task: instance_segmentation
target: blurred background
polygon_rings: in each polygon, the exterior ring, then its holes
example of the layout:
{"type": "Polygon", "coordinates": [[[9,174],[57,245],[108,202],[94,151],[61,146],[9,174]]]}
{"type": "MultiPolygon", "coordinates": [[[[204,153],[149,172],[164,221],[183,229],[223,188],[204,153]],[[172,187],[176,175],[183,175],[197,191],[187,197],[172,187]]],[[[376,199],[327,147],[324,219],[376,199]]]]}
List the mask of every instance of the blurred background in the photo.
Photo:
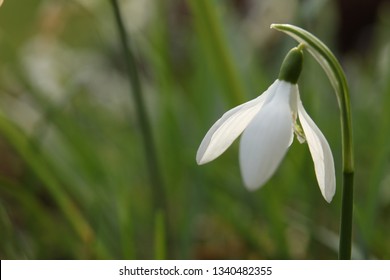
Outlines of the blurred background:
{"type": "Polygon", "coordinates": [[[350,86],[355,140],[356,166],[353,258],[362,259],[390,259],[390,1],[272,0],[119,0],[129,40],[134,53],[153,138],[152,146],[142,135],[143,122],[139,119],[111,5],[109,0],[6,0],[0,8],[0,259],[336,259],[338,246],[341,191],[341,140],[337,101],[326,75],[309,54],[305,53],[304,68],[299,83],[305,108],[329,141],[335,159],[337,180],[337,192],[331,204],[326,203],[319,191],[308,146],[295,141],[275,175],[262,189],[250,193],[243,187],[239,171],[237,142],[215,161],[203,166],[197,166],[194,154],[208,129],[225,111],[262,93],[276,79],[283,57],[296,43],[292,38],[269,28],[271,23],[290,23],[306,29],[324,41],[334,52],[343,66],[350,86]],[[157,156],[151,158],[154,146],[157,156]]]}

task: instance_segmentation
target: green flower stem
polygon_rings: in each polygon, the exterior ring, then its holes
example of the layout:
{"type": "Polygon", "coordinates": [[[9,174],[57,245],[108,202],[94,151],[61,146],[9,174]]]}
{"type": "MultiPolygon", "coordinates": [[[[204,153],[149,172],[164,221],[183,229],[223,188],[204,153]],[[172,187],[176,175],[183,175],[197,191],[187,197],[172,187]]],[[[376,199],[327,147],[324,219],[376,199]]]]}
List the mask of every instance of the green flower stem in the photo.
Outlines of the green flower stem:
{"type": "Polygon", "coordinates": [[[343,70],[336,58],[326,45],[310,33],[305,30],[295,26],[286,24],[272,24],[271,28],[284,32],[299,42],[305,44],[307,50],[317,61],[322,67],[326,73],[336,93],[340,112],[342,139],[343,178],[343,186],[342,199],[340,232],[339,255],[339,259],[351,259],[352,230],[353,210],[353,188],[354,166],[353,146],[352,125],[350,106],[349,89],[343,70]]]}
{"type": "MultiPolygon", "coordinates": [[[[132,89],[132,93],[135,103],[136,111],[141,130],[149,173],[149,177],[151,181],[153,200],[154,214],[154,218],[163,221],[158,224],[158,229],[155,228],[155,235],[162,235],[160,236],[155,236],[155,240],[159,240],[164,239],[164,243],[168,245],[167,207],[163,181],[158,163],[157,154],[153,140],[151,127],[143,97],[141,84],[134,54],[129,44],[127,35],[121,14],[119,5],[117,0],[111,0],[111,2],[121,43],[123,50],[124,60],[126,64],[128,77],[132,89]]],[[[160,244],[155,244],[155,254],[159,256],[157,257],[161,259],[166,252],[162,252],[160,248],[166,248],[160,244]]]]}

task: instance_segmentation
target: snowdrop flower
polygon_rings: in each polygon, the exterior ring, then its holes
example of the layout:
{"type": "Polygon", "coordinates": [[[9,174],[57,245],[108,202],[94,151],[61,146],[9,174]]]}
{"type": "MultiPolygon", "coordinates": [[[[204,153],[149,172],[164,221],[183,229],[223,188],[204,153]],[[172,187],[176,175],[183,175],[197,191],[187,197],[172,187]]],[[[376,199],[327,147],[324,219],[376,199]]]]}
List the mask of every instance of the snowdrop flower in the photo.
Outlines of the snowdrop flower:
{"type": "Polygon", "coordinates": [[[212,126],[205,136],[197,152],[196,158],[197,164],[205,164],[220,156],[234,141],[242,133],[239,150],[239,159],[241,172],[245,186],[250,190],[254,190],[262,186],[275,172],[293,140],[295,134],[300,143],[307,142],[314,164],[315,173],[321,193],[327,202],[331,201],[335,192],[335,173],[333,157],[328,143],[324,136],[305,110],[300,99],[297,82],[302,68],[302,51],[299,47],[291,50],[283,62],[278,79],[260,96],[228,111],[212,126]]]}

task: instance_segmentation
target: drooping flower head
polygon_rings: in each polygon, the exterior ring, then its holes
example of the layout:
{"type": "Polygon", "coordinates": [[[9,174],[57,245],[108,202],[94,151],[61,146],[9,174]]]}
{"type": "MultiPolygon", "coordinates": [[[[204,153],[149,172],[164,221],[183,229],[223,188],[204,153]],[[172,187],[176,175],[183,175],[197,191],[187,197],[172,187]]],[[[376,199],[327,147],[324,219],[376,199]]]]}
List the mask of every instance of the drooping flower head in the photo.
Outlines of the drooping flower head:
{"type": "Polygon", "coordinates": [[[290,51],[283,62],[278,79],[262,94],[258,97],[234,108],[225,113],[210,129],[205,136],[197,152],[196,159],[198,164],[204,164],[213,160],[219,156],[233,143],[236,138],[242,134],[239,152],[239,159],[241,172],[245,186],[250,190],[254,190],[264,185],[275,172],[293,141],[294,133],[300,143],[307,142],[313,160],[316,177],[322,194],[327,202],[331,201],[335,193],[335,173],[333,157],[328,143],[324,136],[305,110],[300,99],[297,82],[301,71],[303,58],[301,46],[290,51]]]}

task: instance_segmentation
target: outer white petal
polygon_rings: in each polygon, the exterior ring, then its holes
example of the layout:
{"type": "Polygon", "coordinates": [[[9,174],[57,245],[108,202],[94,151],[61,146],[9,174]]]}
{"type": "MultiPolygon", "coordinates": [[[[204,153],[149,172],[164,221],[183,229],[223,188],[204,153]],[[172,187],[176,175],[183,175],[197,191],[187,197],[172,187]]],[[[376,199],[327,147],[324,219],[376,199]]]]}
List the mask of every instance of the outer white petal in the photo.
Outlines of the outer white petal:
{"type": "Polygon", "coordinates": [[[242,132],[246,128],[248,124],[259,111],[263,105],[267,97],[275,88],[275,83],[273,83],[263,94],[256,98],[232,109],[225,113],[209,130],[202,141],[196,155],[196,160],[198,164],[204,164],[213,160],[222,154],[234,141],[242,132]]]}
{"type": "Polygon", "coordinates": [[[263,185],[274,173],[284,156],[291,142],[291,138],[293,133],[292,126],[292,117],[289,103],[291,88],[292,84],[278,80],[278,87],[273,94],[273,96],[270,95],[260,111],[253,119],[243,133],[240,144],[240,163],[241,171],[245,185],[248,189],[253,190],[263,185]]]}
{"type": "Polygon", "coordinates": [[[304,108],[301,102],[299,100],[298,107],[299,118],[307,140],[314,164],[316,176],[322,194],[326,201],[330,203],[335,193],[336,186],[335,173],[334,162],[332,154],[328,143],[326,139],[322,133],[307,113],[304,108]]]}

